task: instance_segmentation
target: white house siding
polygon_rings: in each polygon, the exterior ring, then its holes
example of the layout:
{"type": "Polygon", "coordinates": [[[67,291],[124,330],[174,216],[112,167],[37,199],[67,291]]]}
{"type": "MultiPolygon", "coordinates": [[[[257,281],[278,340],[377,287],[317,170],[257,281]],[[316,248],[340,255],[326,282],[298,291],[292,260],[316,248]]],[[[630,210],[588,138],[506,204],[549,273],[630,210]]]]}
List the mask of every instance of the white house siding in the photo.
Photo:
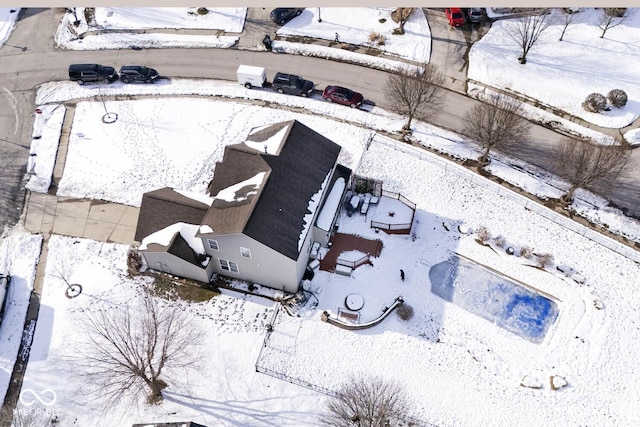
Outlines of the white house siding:
{"type": "MultiPolygon", "coordinates": [[[[304,270],[304,266],[301,273],[296,261],[286,257],[265,245],[250,238],[242,233],[232,235],[219,235],[208,237],[218,241],[219,250],[210,249],[207,243],[207,237],[202,236],[205,250],[212,258],[212,262],[215,273],[225,276],[255,283],[287,292],[296,292],[304,270]],[[238,273],[221,269],[219,259],[235,262],[238,266],[238,273]],[[241,254],[241,247],[251,249],[251,259],[244,258],[241,254]]],[[[307,252],[303,253],[308,257],[307,252]]]]}
{"type": "Polygon", "coordinates": [[[314,226],[312,230],[313,240],[320,243],[322,247],[326,247],[330,239],[331,235],[331,231],[326,231],[316,226],[314,226]]]}
{"type": "Polygon", "coordinates": [[[213,266],[211,262],[206,267],[199,267],[169,253],[165,252],[155,252],[141,251],[149,268],[174,275],[206,283],[208,283],[210,278],[213,274],[213,266]]]}

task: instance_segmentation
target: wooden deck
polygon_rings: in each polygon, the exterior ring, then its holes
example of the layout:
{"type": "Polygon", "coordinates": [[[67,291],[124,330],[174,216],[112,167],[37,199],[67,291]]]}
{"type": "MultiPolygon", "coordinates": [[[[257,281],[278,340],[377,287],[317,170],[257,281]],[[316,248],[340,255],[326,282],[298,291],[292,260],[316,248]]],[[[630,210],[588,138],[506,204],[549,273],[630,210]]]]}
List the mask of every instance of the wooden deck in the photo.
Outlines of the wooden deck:
{"type": "Polygon", "coordinates": [[[337,259],[341,253],[356,250],[369,254],[372,257],[378,257],[381,253],[383,245],[382,241],[378,239],[372,240],[350,234],[336,233],[330,240],[331,248],[320,262],[320,270],[325,271],[333,272],[335,268],[337,259]]]}

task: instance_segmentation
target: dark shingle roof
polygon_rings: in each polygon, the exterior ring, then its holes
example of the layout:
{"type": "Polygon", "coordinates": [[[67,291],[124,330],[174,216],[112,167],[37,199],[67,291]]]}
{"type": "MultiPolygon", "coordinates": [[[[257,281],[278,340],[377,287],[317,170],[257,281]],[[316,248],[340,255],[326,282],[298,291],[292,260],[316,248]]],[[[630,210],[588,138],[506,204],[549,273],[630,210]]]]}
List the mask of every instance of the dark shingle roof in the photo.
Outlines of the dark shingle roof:
{"type": "Polygon", "coordinates": [[[189,245],[179,232],[174,237],[167,250],[167,252],[190,263],[202,268],[201,259],[189,245]]]}
{"type": "Polygon", "coordinates": [[[217,164],[213,179],[209,187],[210,193],[213,197],[220,191],[240,182],[247,180],[262,172],[265,174],[260,188],[249,188],[254,193],[242,201],[230,203],[216,198],[202,223],[211,226],[215,234],[243,233],[292,259],[297,259],[300,235],[304,228],[304,218],[308,211],[308,205],[313,195],[317,193],[327,176],[334,169],[341,147],[296,120],[276,124],[262,128],[249,135],[246,143],[226,147],[223,160],[217,164]],[[272,145],[268,154],[260,148],[262,143],[273,144],[271,138],[282,131],[284,139],[276,151],[272,145]],[[250,148],[249,143],[258,148],[250,148]]]}
{"type": "MultiPolygon", "coordinates": [[[[223,162],[217,162],[214,177],[209,186],[210,195],[215,196],[222,190],[255,177],[258,173],[265,173],[263,183],[268,174],[269,168],[260,155],[254,150],[247,151],[243,143],[225,147],[223,162]]],[[[211,207],[202,220],[202,224],[210,226],[214,230],[214,234],[234,234],[242,232],[257,200],[260,189],[251,184],[237,190],[235,194],[241,198],[232,202],[221,199],[215,199],[211,207]]]]}
{"type": "Polygon", "coordinates": [[[292,121],[290,130],[285,143],[277,156],[265,155],[261,156],[272,170],[244,230],[245,234],[292,259],[297,259],[299,253],[298,246],[300,235],[304,228],[303,218],[308,212],[308,205],[313,195],[319,191],[322,184],[332,170],[342,147],[297,121],[292,121]]]}
{"type": "Polygon", "coordinates": [[[134,239],[139,242],[146,237],[155,232],[163,229],[173,224],[180,222],[199,225],[210,206],[206,204],[185,196],[168,187],[166,187],[143,194],[136,231],[134,239]]]}

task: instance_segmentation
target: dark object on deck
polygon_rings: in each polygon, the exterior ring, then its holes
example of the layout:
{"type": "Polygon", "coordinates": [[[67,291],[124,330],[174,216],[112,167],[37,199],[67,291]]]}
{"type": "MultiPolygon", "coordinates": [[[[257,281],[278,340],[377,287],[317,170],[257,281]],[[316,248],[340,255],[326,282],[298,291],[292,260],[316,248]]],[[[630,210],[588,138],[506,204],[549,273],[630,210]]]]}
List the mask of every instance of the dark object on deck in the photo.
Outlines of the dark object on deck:
{"type": "Polygon", "coordinates": [[[401,268],[400,271],[400,276],[402,281],[406,280],[405,279],[405,273],[401,268]]]}
{"type": "Polygon", "coordinates": [[[272,41],[269,35],[265,35],[265,36],[262,41],[262,42],[264,46],[267,50],[271,50],[272,48],[272,41]]]}

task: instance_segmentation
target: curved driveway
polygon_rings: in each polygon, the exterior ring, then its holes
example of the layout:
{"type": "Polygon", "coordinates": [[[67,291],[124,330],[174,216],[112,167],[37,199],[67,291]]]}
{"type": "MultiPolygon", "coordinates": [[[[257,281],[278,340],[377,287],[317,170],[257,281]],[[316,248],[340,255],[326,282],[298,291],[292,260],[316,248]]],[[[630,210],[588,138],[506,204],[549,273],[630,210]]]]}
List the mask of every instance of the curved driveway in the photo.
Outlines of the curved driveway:
{"type": "MultiPolygon", "coordinates": [[[[312,79],[320,88],[331,82],[351,87],[365,94],[366,98],[383,107],[388,107],[383,90],[388,73],[359,66],[315,58],[236,49],[160,49],[150,50],[68,51],[53,48],[53,36],[63,13],[57,9],[22,9],[22,15],[8,41],[0,50],[2,65],[0,69],[0,154],[3,166],[0,176],[0,224],[14,224],[18,219],[22,208],[23,192],[22,180],[25,173],[32,130],[35,89],[41,83],[54,80],[65,80],[68,64],[76,62],[97,62],[119,66],[126,63],[143,63],[158,69],[166,76],[234,80],[237,64],[265,66],[269,77],[280,69],[312,79]]],[[[460,132],[464,115],[477,101],[464,96],[464,75],[466,71],[466,53],[471,39],[478,36],[472,33],[472,37],[446,25],[441,10],[427,10],[433,38],[432,62],[445,67],[449,89],[446,94],[445,106],[441,113],[430,120],[434,125],[460,132]]],[[[529,143],[511,154],[548,169],[549,148],[561,136],[545,127],[535,125],[532,129],[529,143]]],[[[628,213],[640,217],[640,168],[636,168],[635,175],[619,186],[610,190],[606,195],[619,206],[628,209],[628,213]]],[[[261,26],[254,21],[252,25],[254,33],[240,36],[256,38],[256,31],[273,30],[272,26],[261,26]]],[[[640,157],[640,150],[634,150],[634,157],[640,157]]]]}

